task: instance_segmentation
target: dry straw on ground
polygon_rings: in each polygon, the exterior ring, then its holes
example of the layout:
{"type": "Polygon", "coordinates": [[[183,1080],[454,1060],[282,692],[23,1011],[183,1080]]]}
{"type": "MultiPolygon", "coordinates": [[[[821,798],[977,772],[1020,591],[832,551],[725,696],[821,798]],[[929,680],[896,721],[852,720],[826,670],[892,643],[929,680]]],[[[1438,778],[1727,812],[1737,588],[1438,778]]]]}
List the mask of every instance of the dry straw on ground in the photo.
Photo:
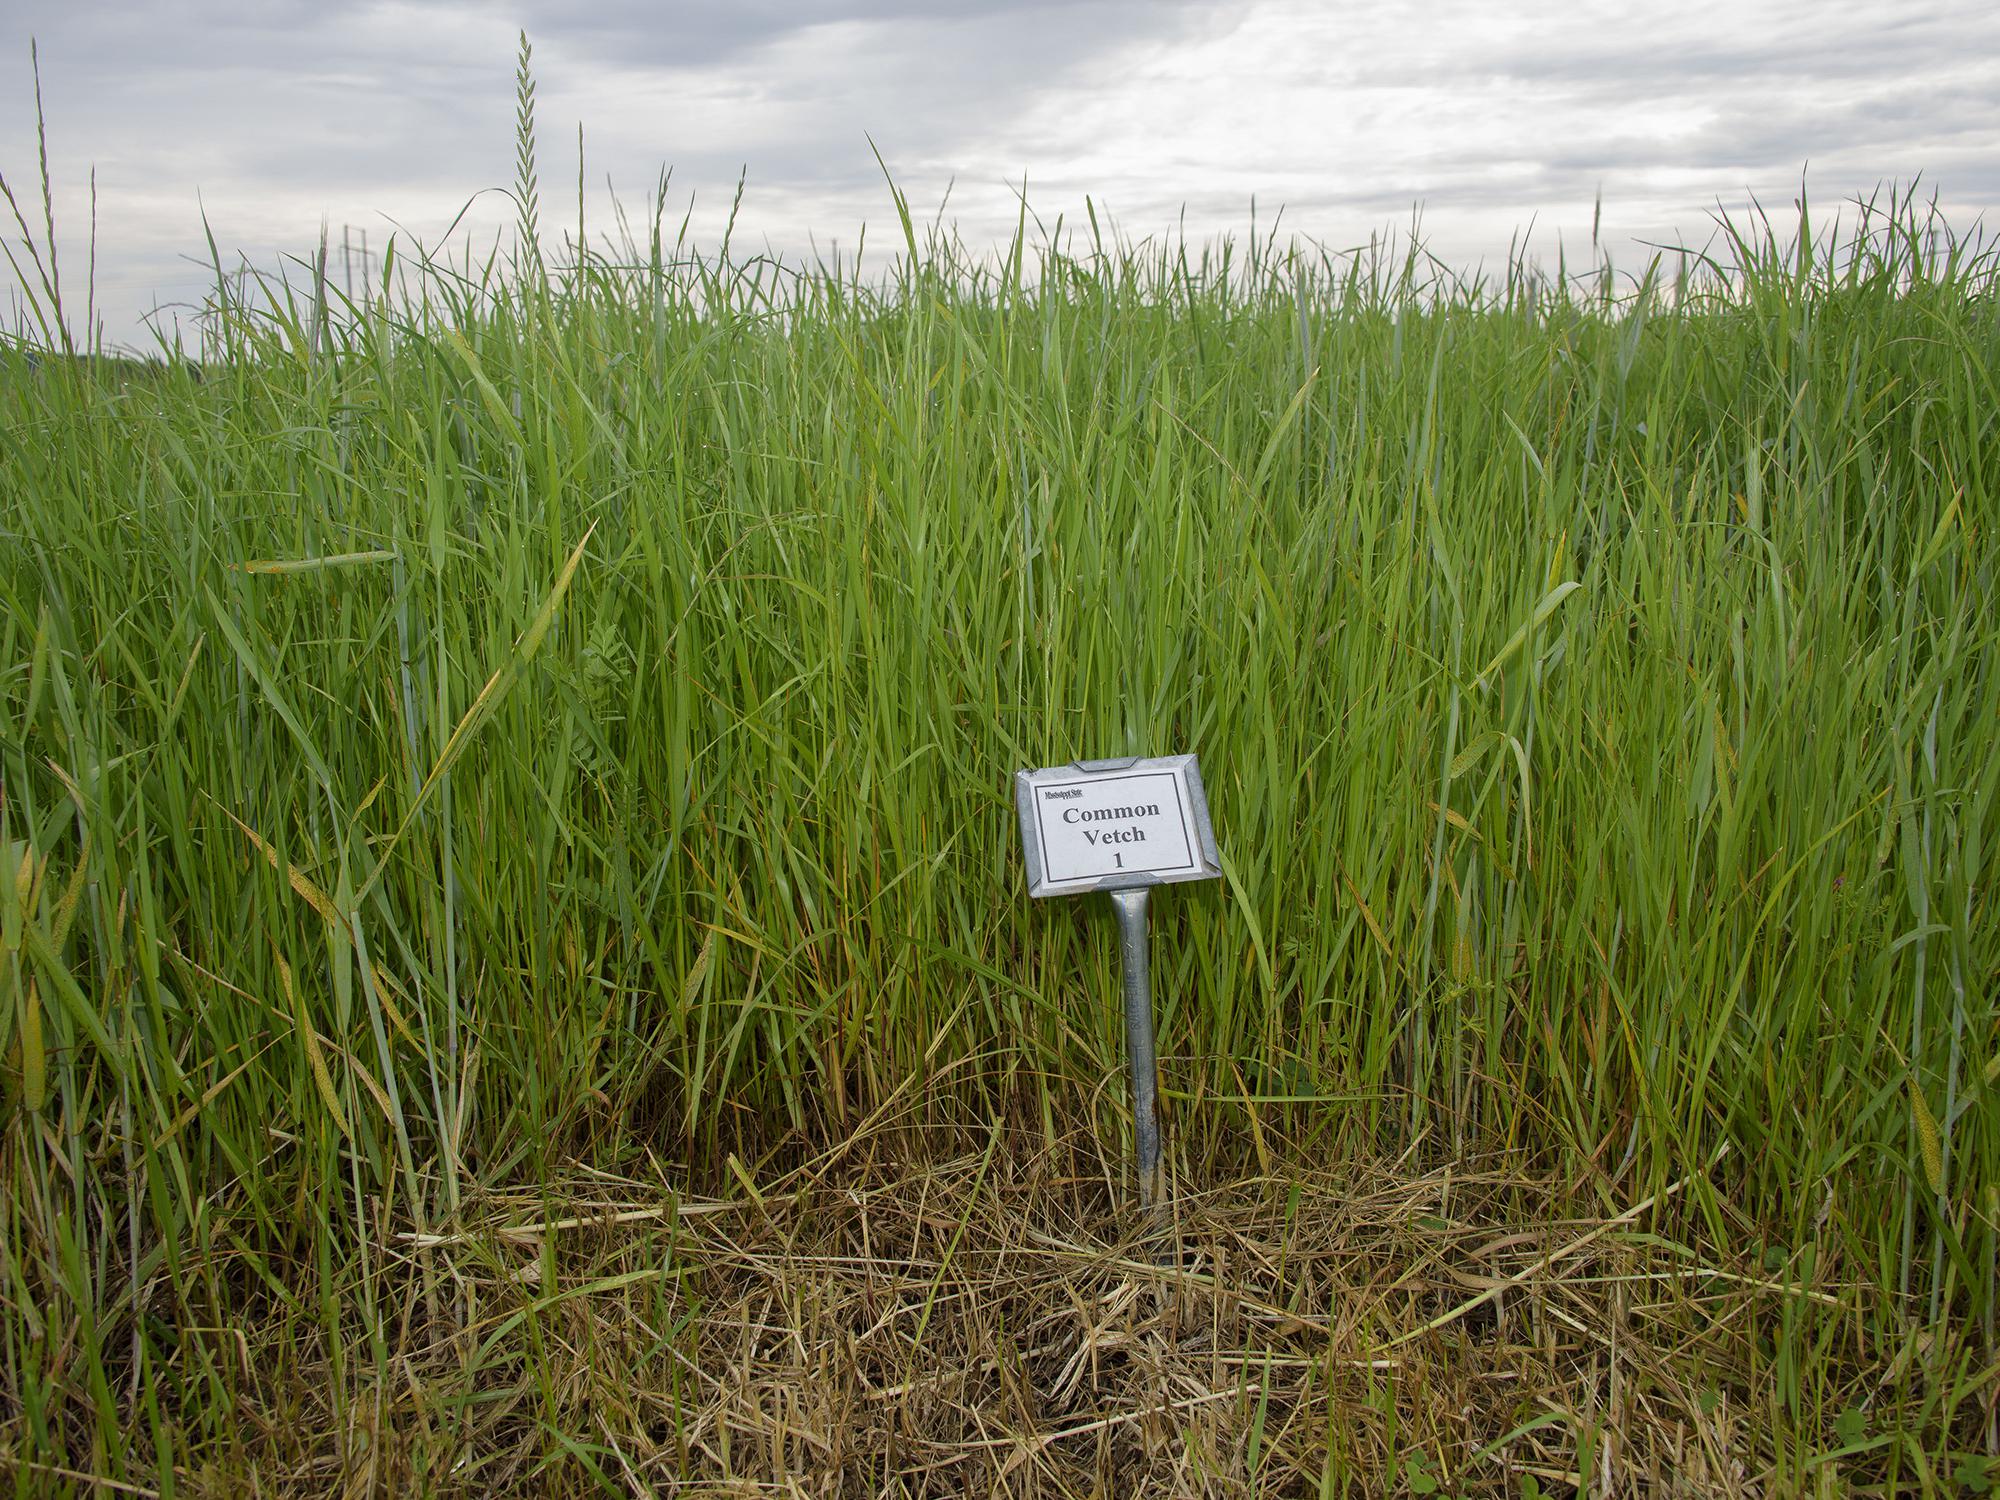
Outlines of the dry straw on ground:
{"type": "MultiPolygon", "coordinates": [[[[1172,1217],[1150,1236],[1123,1211],[1110,1163],[1080,1136],[1049,1143],[1001,1125],[954,1135],[962,1151],[919,1162],[922,1136],[864,1138],[766,1185],[733,1160],[731,1197],[674,1199],[658,1181],[583,1172],[550,1190],[484,1198],[453,1229],[401,1234],[381,1294],[401,1287],[392,1389],[356,1392],[343,1431],[323,1350],[258,1348],[255,1324],[244,1327],[241,1452],[195,1480],[197,1488],[265,1493],[526,1493],[1192,1495],[1364,1493],[1559,1493],[1588,1479],[1593,1493],[1761,1495],[1797,1488],[1775,1477],[1787,1424],[1754,1364],[1757,1326],[1794,1308],[1838,1309],[1853,1289],[1706,1257],[1667,1233],[1676,1187],[1608,1213],[1579,1213],[1586,1187],[1500,1157],[1447,1165],[1368,1160],[1179,1186],[1172,1217]]],[[[1833,1460],[1814,1472],[1841,1488],[1865,1476],[1833,1460]]]]}

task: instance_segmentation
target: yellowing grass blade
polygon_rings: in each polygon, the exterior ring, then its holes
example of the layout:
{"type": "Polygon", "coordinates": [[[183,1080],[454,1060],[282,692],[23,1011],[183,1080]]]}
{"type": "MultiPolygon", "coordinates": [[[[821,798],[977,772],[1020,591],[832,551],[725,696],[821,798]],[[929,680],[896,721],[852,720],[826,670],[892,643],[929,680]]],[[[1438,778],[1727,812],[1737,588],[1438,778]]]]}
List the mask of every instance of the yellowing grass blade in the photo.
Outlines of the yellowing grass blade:
{"type": "Polygon", "coordinates": [[[1921,1087],[1913,1076],[1909,1081],[1908,1091],[1910,1095],[1920,1154],[1926,1180],[1934,1194],[1944,1194],[1945,1186],[1941,1139],[1938,1127],[1921,1087]]]}
{"type": "Polygon", "coordinates": [[[379,549],[312,558],[279,560],[260,560],[248,561],[235,565],[236,570],[247,574],[284,575],[314,572],[332,568],[387,561],[392,561],[396,555],[393,551],[379,549]]]}
{"type": "Polygon", "coordinates": [[[295,866],[281,860],[275,848],[225,807],[223,811],[265,858],[272,868],[285,874],[290,887],[329,923],[342,924],[344,920],[331,899],[295,866]]]}
{"type": "Polygon", "coordinates": [[[278,1040],[274,1038],[265,1047],[246,1059],[203,1092],[200,1097],[183,1109],[153,1141],[153,1149],[157,1150],[164,1146],[201,1113],[264,1054],[278,1040]]]}
{"type": "Polygon", "coordinates": [[[281,954],[277,960],[282,988],[307,1057],[308,1065],[317,1089],[343,1137],[352,1140],[352,1134],[343,1108],[335,1090],[319,1036],[313,1026],[296,991],[291,968],[281,954]]]}
{"type": "Polygon", "coordinates": [[[22,1007],[20,1018],[19,1050],[22,1081],[22,1106],[31,1112],[40,1112],[47,1098],[47,1059],[42,1026],[40,1001],[36,982],[30,980],[21,987],[22,1007]]]}

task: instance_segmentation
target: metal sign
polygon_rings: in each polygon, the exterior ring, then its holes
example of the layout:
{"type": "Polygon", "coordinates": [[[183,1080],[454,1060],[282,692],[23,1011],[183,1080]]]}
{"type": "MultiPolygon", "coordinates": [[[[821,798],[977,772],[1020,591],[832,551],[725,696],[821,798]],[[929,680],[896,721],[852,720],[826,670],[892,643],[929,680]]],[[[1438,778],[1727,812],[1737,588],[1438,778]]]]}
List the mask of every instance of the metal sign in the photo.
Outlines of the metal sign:
{"type": "Polygon", "coordinates": [[[1125,1011],[1133,1096],[1137,1185],[1141,1206],[1155,1210],[1164,1198],[1156,1113],[1157,1073],[1149,979],[1148,900],[1152,886],[1219,877],[1222,872],[1195,755],[1091,761],[1016,773],[1016,799],[1032,897],[1106,892],[1119,922],[1125,1011]]]}
{"type": "Polygon", "coordinates": [[[1046,897],[1220,877],[1221,870],[1196,756],[1178,756],[1081,762],[1067,766],[1017,772],[1015,790],[1032,897],[1046,897]]]}

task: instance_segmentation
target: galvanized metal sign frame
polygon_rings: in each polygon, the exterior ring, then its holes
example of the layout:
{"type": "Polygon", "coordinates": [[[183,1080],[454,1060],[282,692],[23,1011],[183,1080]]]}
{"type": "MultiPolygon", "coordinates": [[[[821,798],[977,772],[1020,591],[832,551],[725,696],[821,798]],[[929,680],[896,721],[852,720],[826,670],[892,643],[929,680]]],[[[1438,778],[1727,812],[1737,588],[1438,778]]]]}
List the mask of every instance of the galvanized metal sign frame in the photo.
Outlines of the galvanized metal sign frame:
{"type": "Polygon", "coordinates": [[[1119,923],[1123,997],[1133,1100],[1137,1191],[1142,1209],[1155,1214],[1165,1203],[1157,1117],[1157,1065],[1151,997],[1147,913],[1151,889],[1157,885],[1221,877],[1220,860],[1195,755],[1082,761],[1066,766],[1016,772],[1016,797],[1031,897],[1106,893],[1119,923]],[[1113,868],[1102,868],[1107,852],[1114,858],[1113,868]]]}

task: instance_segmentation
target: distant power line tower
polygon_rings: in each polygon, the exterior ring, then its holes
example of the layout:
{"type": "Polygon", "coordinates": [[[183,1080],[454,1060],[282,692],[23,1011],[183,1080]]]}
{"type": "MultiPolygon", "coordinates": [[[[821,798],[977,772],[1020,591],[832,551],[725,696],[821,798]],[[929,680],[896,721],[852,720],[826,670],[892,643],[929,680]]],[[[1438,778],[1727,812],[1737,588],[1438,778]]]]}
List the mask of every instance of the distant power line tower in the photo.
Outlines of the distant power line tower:
{"type": "Polygon", "coordinates": [[[357,231],[353,226],[344,224],[341,251],[344,290],[349,301],[353,302],[356,273],[358,269],[364,300],[368,299],[371,283],[372,260],[365,227],[357,231]]]}

